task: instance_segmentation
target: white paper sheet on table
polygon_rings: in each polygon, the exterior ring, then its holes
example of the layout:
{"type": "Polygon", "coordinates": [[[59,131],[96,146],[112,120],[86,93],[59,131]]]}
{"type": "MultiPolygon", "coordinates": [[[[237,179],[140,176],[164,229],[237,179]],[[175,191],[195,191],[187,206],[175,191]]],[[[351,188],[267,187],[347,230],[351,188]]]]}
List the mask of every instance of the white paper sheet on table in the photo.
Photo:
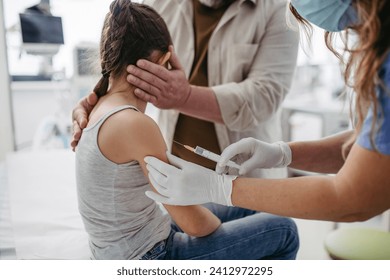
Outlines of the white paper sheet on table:
{"type": "Polygon", "coordinates": [[[88,245],[88,239],[78,211],[74,164],[74,153],[69,150],[50,150],[46,151],[22,152],[12,154],[7,157],[6,164],[10,197],[11,218],[13,226],[17,259],[89,259],[90,255],[88,245]]]}

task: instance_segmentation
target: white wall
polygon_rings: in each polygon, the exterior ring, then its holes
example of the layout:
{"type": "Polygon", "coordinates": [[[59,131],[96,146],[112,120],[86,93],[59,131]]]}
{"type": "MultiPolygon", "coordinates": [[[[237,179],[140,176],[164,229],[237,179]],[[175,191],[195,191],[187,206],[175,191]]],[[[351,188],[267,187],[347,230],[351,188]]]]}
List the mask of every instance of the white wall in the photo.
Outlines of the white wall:
{"type": "Polygon", "coordinates": [[[4,159],[6,154],[14,149],[14,145],[12,123],[11,113],[10,90],[10,84],[8,72],[8,68],[5,37],[4,19],[3,6],[3,2],[4,1],[0,0],[0,55],[1,59],[0,68],[0,161],[4,159]]]}

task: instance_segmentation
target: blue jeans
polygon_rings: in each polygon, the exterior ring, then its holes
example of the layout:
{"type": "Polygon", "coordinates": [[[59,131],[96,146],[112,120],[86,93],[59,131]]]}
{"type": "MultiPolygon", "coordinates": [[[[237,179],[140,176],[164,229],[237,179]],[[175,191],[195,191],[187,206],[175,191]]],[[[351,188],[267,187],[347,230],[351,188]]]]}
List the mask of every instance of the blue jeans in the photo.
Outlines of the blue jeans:
{"type": "Polygon", "coordinates": [[[281,217],[269,214],[256,212],[251,210],[214,204],[203,205],[211,210],[222,222],[221,226],[213,233],[204,237],[193,237],[186,234],[173,223],[170,235],[167,239],[156,244],[153,249],[144,255],[142,259],[151,259],[180,260],[184,259],[199,260],[248,260],[271,259],[277,260],[284,259],[295,259],[299,246],[299,241],[297,229],[295,223],[289,218],[281,217]]]}

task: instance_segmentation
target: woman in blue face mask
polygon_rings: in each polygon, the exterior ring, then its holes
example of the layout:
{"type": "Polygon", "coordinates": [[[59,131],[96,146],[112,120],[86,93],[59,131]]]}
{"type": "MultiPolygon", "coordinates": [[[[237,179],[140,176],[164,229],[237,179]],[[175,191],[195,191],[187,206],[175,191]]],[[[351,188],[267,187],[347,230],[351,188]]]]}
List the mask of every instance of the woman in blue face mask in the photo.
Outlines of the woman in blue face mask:
{"type": "Polygon", "coordinates": [[[295,16],[299,19],[303,18],[310,22],[327,31],[334,32],[342,31],[343,30],[359,23],[356,6],[354,5],[352,0],[329,0],[325,1],[321,0],[292,0],[291,3],[290,8],[295,16]]]}
{"type": "Polygon", "coordinates": [[[355,129],[316,141],[283,143],[265,143],[255,139],[244,139],[226,148],[223,152],[217,171],[223,170],[227,161],[238,155],[245,155],[250,158],[241,164],[239,173],[243,175],[256,168],[272,168],[286,166],[298,169],[322,173],[334,173],[336,176],[313,176],[272,180],[238,177],[217,173],[168,155],[171,165],[163,163],[154,158],[147,157],[149,176],[160,194],[148,192],[148,196],[167,204],[189,205],[211,202],[242,207],[275,214],[300,218],[350,222],[365,220],[381,213],[390,208],[390,16],[390,0],[291,0],[290,8],[300,23],[306,25],[310,22],[326,30],[326,44],[339,58],[343,58],[332,46],[333,37],[331,32],[344,30],[346,58],[345,65],[345,80],[355,93],[354,111],[355,129]],[[354,44],[348,43],[349,34],[354,34],[354,44]]]}

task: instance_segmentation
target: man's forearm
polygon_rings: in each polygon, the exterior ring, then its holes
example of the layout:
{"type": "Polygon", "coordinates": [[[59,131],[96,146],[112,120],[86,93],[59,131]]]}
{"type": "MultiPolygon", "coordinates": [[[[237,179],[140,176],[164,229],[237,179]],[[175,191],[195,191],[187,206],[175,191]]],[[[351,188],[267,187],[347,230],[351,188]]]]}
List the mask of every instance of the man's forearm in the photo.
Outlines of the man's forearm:
{"type": "Polygon", "coordinates": [[[221,110],[217,101],[217,99],[212,89],[207,87],[191,86],[191,92],[186,102],[179,108],[175,108],[182,113],[190,116],[208,121],[224,124],[222,117],[221,110]]]}
{"type": "Polygon", "coordinates": [[[336,173],[343,166],[344,162],[342,155],[342,147],[352,135],[353,131],[347,131],[329,137],[314,141],[294,142],[288,143],[292,151],[292,162],[289,167],[313,172],[328,173],[336,173]]]}

